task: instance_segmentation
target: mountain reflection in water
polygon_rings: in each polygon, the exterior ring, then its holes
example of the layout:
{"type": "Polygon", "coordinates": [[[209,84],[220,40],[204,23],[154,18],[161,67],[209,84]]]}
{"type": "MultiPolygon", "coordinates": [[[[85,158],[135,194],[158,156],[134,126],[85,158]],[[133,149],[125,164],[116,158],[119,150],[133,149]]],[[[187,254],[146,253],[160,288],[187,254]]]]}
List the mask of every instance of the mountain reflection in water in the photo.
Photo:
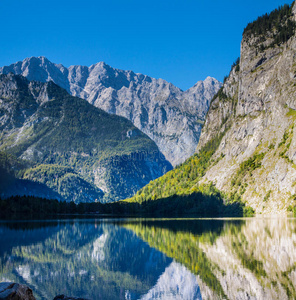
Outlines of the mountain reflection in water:
{"type": "Polygon", "coordinates": [[[185,300],[200,299],[294,299],[296,295],[296,219],[259,219],[225,220],[158,219],[158,220],[133,219],[129,220],[86,220],[18,222],[0,222],[1,243],[0,248],[0,281],[13,281],[29,285],[37,299],[52,299],[59,294],[63,294],[92,299],[181,299],[185,300]]]}

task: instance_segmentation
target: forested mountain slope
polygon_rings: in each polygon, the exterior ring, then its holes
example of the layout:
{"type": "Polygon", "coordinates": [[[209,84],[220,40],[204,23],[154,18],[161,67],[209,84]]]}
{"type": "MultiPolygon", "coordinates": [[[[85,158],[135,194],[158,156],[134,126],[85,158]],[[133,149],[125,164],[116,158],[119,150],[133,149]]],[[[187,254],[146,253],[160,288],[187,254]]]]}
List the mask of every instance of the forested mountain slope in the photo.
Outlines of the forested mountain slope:
{"type": "MultiPolygon", "coordinates": [[[[132,194],[151,180],[162,175],[172,167],[164,158],[153,141],[144,134],[125,118],[109,114],[91,105],[85,100],[71,96],[64,90],[53,83],[30,82],[22,76],[10,74],[0,76],[0,125],[1,131],[0,150],[20,160],[25,164],[25,168],[14,168],[13,175],[19,178],[39,182],[61,195],[62,199],[87,202],[122,199],[132,194]]],[[[7,188],[3,195],[9,195],[7,188]]]]}

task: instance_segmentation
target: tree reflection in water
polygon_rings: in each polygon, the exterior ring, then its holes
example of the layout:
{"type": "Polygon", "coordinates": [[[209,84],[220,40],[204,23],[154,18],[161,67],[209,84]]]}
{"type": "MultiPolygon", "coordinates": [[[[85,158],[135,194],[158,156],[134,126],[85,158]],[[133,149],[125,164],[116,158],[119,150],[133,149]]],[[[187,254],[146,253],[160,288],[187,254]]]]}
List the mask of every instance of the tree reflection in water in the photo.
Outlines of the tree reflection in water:
{"type": "Polygon", "coordinates": [[[83,220],[36,222],[0,222],[1,243],[0,248],[0,280],[16,281],[31,286],[37,299],[52,299],[59,293],[92,299],[184,299],[260,299],[292,299],[296,297],[296,221],[292,219],[199,220],[175,220],[169,219],[153,220],[142,219],[123,221],[83,220]]]}

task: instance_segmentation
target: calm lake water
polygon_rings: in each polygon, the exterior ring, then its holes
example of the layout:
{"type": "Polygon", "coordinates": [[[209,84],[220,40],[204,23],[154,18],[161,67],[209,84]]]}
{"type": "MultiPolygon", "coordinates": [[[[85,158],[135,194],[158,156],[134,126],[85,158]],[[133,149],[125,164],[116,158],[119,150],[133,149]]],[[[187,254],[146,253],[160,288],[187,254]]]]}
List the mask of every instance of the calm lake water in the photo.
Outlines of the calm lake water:
{"type": "Polygon", "coordinates": [[[203,299],[296,299],[296,219],[286,219],[268,218],[263,219],[213,220],[169,220],[165,219],[151,220],[146,219],[114,220],[76,220],[0,222],[0,281],[12,281],[30,285],[37,299],[52,299],[59,294],[96,299],[112,300],[121,299],[180,299],[184,300],[203,299]]]}

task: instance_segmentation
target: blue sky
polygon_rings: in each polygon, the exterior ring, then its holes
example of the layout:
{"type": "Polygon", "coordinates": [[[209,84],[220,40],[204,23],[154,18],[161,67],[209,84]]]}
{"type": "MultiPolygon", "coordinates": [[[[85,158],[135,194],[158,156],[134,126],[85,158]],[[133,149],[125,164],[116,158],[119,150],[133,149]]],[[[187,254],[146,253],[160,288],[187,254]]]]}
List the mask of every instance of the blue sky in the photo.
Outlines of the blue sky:
{"type": "Polygon", "coordinates": [[[244,27],[259,16],[291,1],[271,0],[220,1],[192,0],[152,0],[148,1],[130,0],[53,0],[49,1],[37,0],[0,0],[0,26],[1,30],[0,47],[0,66],[7,65],[31,56],[45,56],[53,62],[68,66],[76,64],[88,66],[100,61],[104,61],[113,67],[130,70],[166,80],[176,85],[184,90],[192,86],[199,80],[203,80],[208,76],[212,76],[222,81],[224,76],[228,74],[231,65],[239,55],[241,38],[244,27]]]}

